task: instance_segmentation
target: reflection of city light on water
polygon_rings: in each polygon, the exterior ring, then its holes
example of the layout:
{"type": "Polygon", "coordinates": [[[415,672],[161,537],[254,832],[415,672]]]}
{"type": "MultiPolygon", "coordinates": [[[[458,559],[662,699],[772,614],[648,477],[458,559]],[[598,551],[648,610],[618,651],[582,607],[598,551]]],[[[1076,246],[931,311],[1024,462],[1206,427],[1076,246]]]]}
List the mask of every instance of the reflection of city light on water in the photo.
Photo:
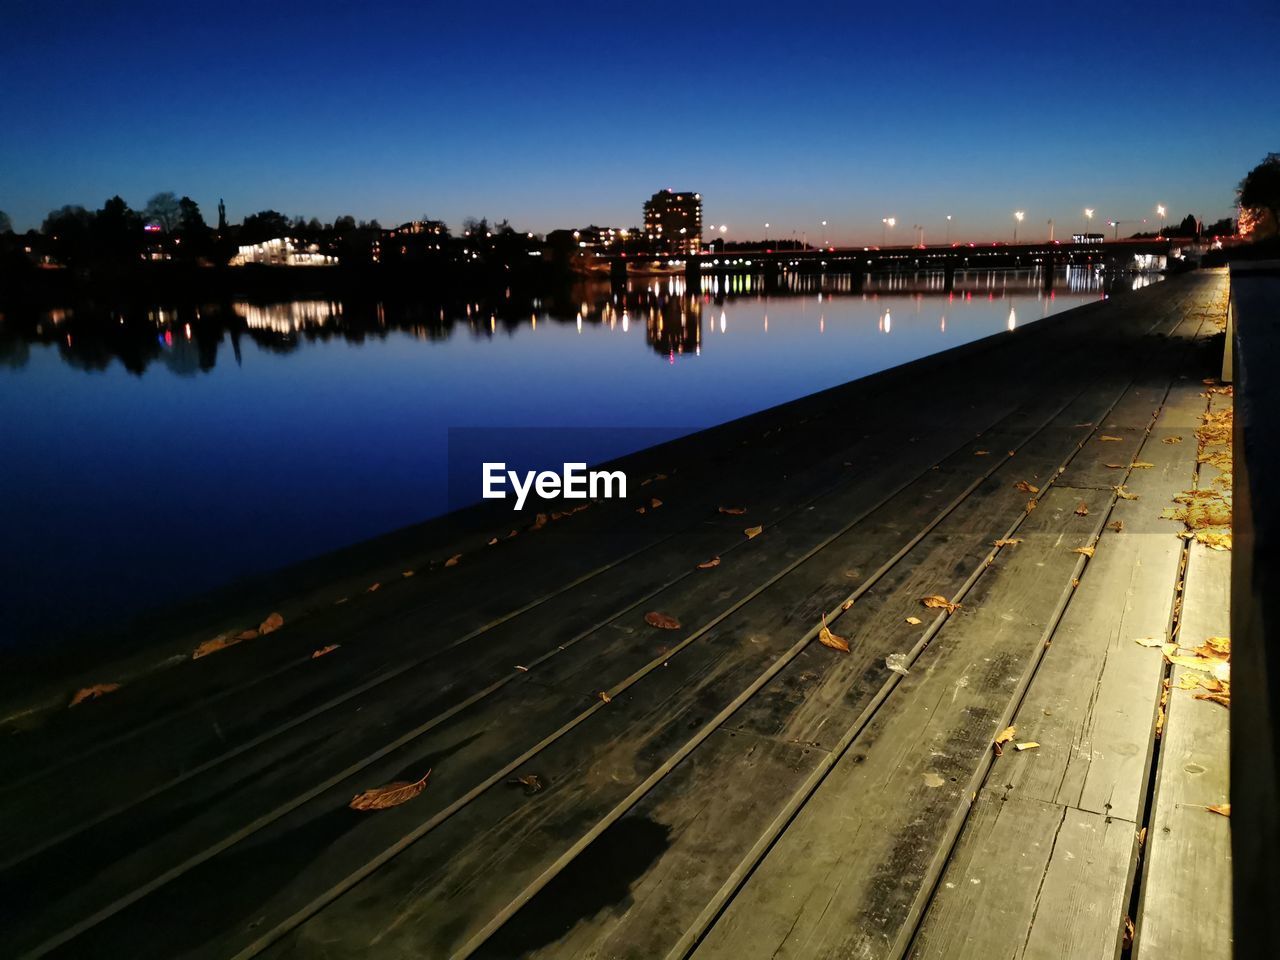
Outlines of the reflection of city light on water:
{"type": "Polygon", "coordinates": [[[886,309],[883,315],[880,316],[878,320],[878,329],[882,332],[887,334],[891,332],[891,324],[892,322],[890,310],[886,309]]]}
{"type": "Polygon", "coordinates": [[[723,333],[726,331],[727,322],[726,321],[726,315],[724,311],[722,311],[720,317],[720,332],[723,333]]]}
{"type": "Polygon", "coordinates": [[[580,335],[583,327],[581,314],[577,319],[576,323],[577,331],[580,335]]]}
{"type": "Polygon", "coordinates": [[[629,315],[625,309],[622,314],[622,328],[624,333],[628,332],[629,326],[629,315]]]}
{"type": "Polygon", "coordinates": [[[946,331],[946,317],[942,315],[940,322],[940,332],[945,333],[946,331]]]}
{"type": "Polygon", "coordinates": [[[1007,321],[1007,329],[1012,332],[1016,326],[1016,316],[1014,308],[1011,305],[1007,321]]]}

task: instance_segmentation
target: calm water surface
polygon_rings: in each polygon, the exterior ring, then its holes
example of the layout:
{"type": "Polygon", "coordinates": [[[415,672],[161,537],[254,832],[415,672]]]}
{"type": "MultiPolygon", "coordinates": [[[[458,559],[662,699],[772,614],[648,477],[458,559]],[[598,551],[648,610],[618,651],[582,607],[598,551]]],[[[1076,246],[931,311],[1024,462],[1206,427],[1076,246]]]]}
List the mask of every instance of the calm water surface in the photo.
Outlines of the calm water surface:
{"type": "MultiPolygon", "coordinates": [[[[681,432],[706,427],[994,333],[1015,331],[1048,315],[1146,282],[1077,272],[1061,278],[1051,295],[1029,274],[969,274],[947,295],[937,277],[881,279],[852,294],[847,278],[800,278],[791,291],[764,296],[752,278],[710,280],[693,296],[679,279],[634,280],[625,295],[587,286],[544,298],[501,295],[486,303],[299,302],[10,313],[0,324],[0,645],[54,645],[77,633],[441,513],[446,509],[446,431],[451,427],[663,427],[681,432]]],[[[624,431],[581,455],[598,460],[629,451],[624,431]]]]}

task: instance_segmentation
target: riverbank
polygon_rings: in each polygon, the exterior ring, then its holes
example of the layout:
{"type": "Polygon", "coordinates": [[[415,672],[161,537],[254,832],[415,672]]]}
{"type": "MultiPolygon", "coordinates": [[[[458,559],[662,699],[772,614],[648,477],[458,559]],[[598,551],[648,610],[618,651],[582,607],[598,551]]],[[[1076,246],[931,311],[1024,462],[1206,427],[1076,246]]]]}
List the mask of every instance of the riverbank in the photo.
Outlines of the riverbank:
{"type": "MultiPolygon", "coordinates": [[[[1228,710],[1179,682],[1198,645],[1225,632],[1227,553],[1178,537],[1183,525],[1160,517],[1203,478],[1195,431],[1230,398],[1200,382],[1221,370],[1225,276],[1215,273],[1178,278],[1125,299],[1098,303],[682,439],[627,462],[639,482],[630,498],[566,516],[552,507],[516,526],[476,512],[466,536],[429,543],[407,534],[399,555],[352,554],[340,598],[318,589],[311,609],[272,620],[285,596],[227,612],[244,639],[207,630],[167,640],[174,663],[74,706],[27,715],[32,728],[5,738],[4,841],[0,878],[19,923],[4,932],[7,952],[124,951],[136,956],[302,956],[321,948],[342,955],[498,956],[847,954],[940,956],[1010,954],[1030,943],[1076,944],[1084,956],[1115,949],[1136,923],[1136,953],[1229,956],[1229,908],[1202,899],[1190,933],[1154,878],[1178,875],[1229,894],[1228,819],[1206,808],[1225,802],[1225,758],[1207,748],[1225,735],[1228,710]],[[1175,813],[1203,835],[1193,846],[1163,827],[1175,813]],[[1191,779],[1170,742],[1196,749],[1200,771],[1191,779]],[[357,805],[351,798],[396,781],[412,785],[357,805]]],[[[107,665],[84,680],[118,682],[107,665]]]]}

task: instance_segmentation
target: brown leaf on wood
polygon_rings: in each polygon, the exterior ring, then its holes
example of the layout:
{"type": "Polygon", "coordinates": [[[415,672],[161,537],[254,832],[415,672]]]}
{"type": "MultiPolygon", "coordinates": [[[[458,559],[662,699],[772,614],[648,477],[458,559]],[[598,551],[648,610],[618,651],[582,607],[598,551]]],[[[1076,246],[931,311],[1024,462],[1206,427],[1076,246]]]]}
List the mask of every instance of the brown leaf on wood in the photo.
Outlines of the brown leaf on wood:
{"type": "Polygon", "coordinates": [[[1120,437],[1109,435],[1100,435],[1098,439],[1101,442],[1119,442],[1123,439],[1120,437]]]}
{"type": "Polygon", "coordinates": [[[842,603],[841,610],[846,611],[852,607],[854,602],[852,599],[847,599],[842,603]]]}
{"type": "Polygon", "coordinates": [[[996,756],[1002,756],[1004,744],[1012,741],[1016,733],[1016,727],[1011,725],[999,732],[993,741],[994,750],[996,756]]]}
{"type": "Polygon", "coordinates": [[[1132,461],[1131,467],[1135,469],[1147,469],[1155,467],[1153,463],[1142,461],[1132,461]]]}
{"type": "Polygon", "coordinates": [[[69,708],[100,697],[120,689],[121,684],[113,682],[95,684],[78,690],[72,697],[68,704],[69,708]]]}
{"type": "Polygon", "coordinates": [[[1125,488],[1123,484],[1114,488],[1117,497],[1124,500],[1135,501],[1139,499],[1138,495],[1128,492],[1125,488]]]}
{"type": "Polygon", "coordinates": [[[415,575],[416,571],[409,569],[402,572],[401,576],[406,579],[411,578],[415,575]]]}
{"type": "Polygon", "coordinates": [[[1118,519],[1112,521],[1107,524],[1108,528],[1116,532],[1121,532],[1123,529],[1123,521],[1118,519]]]}
{"type": "Polygon", "coordinates": [[[1214,813],[1229,818],[1231,814],[1231,803],[1219,804],[1209,805],[1205,808],[1207,812],[1214,813]]]}
{"type": "Polygon", "coordinates": [[[1022,751],[1036,749],[1040,747],[1039,742],[1033,741],[1028,741],[1024,742],[1019,742],[1015,744],[1015,749],[1018,751],[1022,751]]]}
{"type": "Polygon", "coordinates": [[[1017,545],[1025,541],[1021,538],[1001,538],[992,542],[994,546],[1003,548],[1017,545]]]}
{"type": "Polygon", "coordinates": [[[377,592],[381,587],[381,582],[375,582],[367,588],[366,592],[370,593],[377,592]]]}
{"type": "Polygon", "coordinates": [[[1078,504],[1074,511],[1075,514],[1079,516],[1087,516],[1089,513],[1088,506],[1082,499],[1078,504]]]}
{"type": "Polygon", "coordinates": [[[461,553],[450,556],[445,562],[444,567],[452,567],[458,565],[462,558],[462,554],[461,553]]]}
{"type": "Polygon", "coordinates": [[[1093,557],[1096,549],[1092,546],[1084,546],[1072,549],[1071,552],[1083,555],[1089,558],[1093,557]]]}
{"type": "Polygon", "coordinates": [[[1135,638],[1134,642],[1143,647],[1156,648],[1163,647],[1165,642],[1163,637],[1147,637],[1143,638],[1135,638]]]}
{"type": "Polygon", "coordinates": [[[1015,489],[1025,492],[1034,494],[1039,492],[1039,488],[1025,480],[1020,480],[1014,484],[1015,489]]]}
{"type": "Polygon", "coordinates": [[[1205,693],[1195,695],[1195,699],[1214,702],[1224,707],[1230,708],[1230,693],[1205,693]]]}
{"type": "Polygon", "coordinates": [[[905,622],[911,625],[920,625],[923,621],[919,618],[915,616],[908,616],[905,620],[905,622]]]}
{"type": "Polygon", "coordinates": [[[958,603],[953,603],[940,595],[930,595],[922,598],[920,602],[926,607],[931,608],[946,609],[948,613],[954,613],[961,605],[958,603]]]}
{"type": "Polygon", "coordinates": [[[649,611],[644,616],[645,622],[651,626],[659,629],[672,630],[679,629],[681,625],[680,621],[674,617],[659,611],[649,611]]]}
{"type": "Polygon", "coordinates": [[[340,644],[330,644],[313,651],[311,658],[316,659],[331,653],[339,648],[340,644]]]}
{"type": "Polygon", "coordinates": [[[199,659],[242,642],[242,636],[226,633],[203,642],[196,647],[192,654],[192,659],[199,659]]]}
{"type": "Polygon", "coordinates": [[[656,498],[652,498],[650,502],[650,507],[654,509],[660,508],[663,504],[663,500],[656,498]]]}
{"type": "Polygon", "coordinates": [[[843,638],[831,632],[826,623],[825,612],[822,618],[822,624],[818,637],[819,641],[824,645],[833,649],[846,653],[850,652],[850,647],[847,641],[843,638]]]}
{"type": "Polygon", "coordinates": [[[606,704],[610,703],[612,701],[612,697],[605,691],[599,691],[597,694],[597,698],[602,702],[606,704]]]}
{"type": "Polygon", "coordinates": [[[989,450],[977,450],[973,452],[975,456],[985,456],[989,455],[989,450]]]}
{"type": "Polygon", "coordinates": [[[757,526],[751,527],[744,530],[745,536],[749,539],[754,538],[762,533],[763,529],[762,524],[757,526]]]}
{"type": "Polygon", "coordinates": [[[255,639],[259,636],[259,630],[251,628],[241,632],[234,637],[235,642],[240,642],[255,639]]]}
{"type": "Polygon", "coordinates": [[[511,785],[516,785],[522,787],[526,795],[532,795],[542,790],[544,785],[538,774],[527,774],[527,775],[516,777],[506,781],[511,785]]]}
{"type": "Polygon", "coordinates": [[[424,791],[431,773],[429,769],[419,781],[397,781],[378,787],[367,790],[353,798],[348,805],[351,809],[363,811],[376,811],[398,806],[416,797],[424,791]]]}
{"type": "Polygon", "coordinates": [[[1122,941],[1122,950],[1127,951],[1131,950],[1133,945],[1135,930],[1134,924],[1131,918],[1126,915],[1123,920],[1122,941]]]}
{"type": "MultiPolygon", "coordinates": [[[[1201,648],[1197,648],[1197,653],[1201,649],[1207,648],[1217,655],[1222,656],[1229,656],[1231,649],[1230,637],[1222,636],[1212,636],[1207,638],[1201,648]]],[[[1205,656],[1210,656],[1206,652],[1205,656]]]]}
{"type": "Polygon", "coordinates": [[[721,561],[720,557],[716,556],[706,561],[701,562],[696,566],[700,569],[708,569],[716,567],[720,565],[721,561]]]}
{"type": "Polygon", "coordinates": [[[747,512],[746,508],[737,506],[731,507],[720,506],[717,511],[722,514],[734,516],[743,515],[747,512]]]}
{"type": "Polygon", "coordinates": [[[638,514],[644,515],[647,511],[647,508],[644,506],[640,506],[634,511],[638,514]]]}
{"type": "Polygon", "coordinates": [[[1162,442],[1166,444],[1174,444],[1182,442],[1183,439],[1182,436],[1170,436],[1162,439],[1162,442]]]}
{"type": "Polygon", "coordinates": [[[281,628],[284,624],[284,618],[279,612],[273,612],[258,626],[258,633],[265,636],[281,628]]]}
{"type": "Polygon", "coordinates": [[[535,522],[528,528],[531,530],[539,530],[546,526],[549,520],[547,513],[537,513],[535,516],[535,522]]]}
{"type": "Polygon", "coordinates": [[[489,546],[495,545],[500,541],[496,536],[492,538],[487,542],[488,547],[489,546]]]}
{"type": "Polygon", "coordinates": [[[1111,469],[1124,469],[1124,465],[1119,463],[1105,463],[1104,466],[1111,469]]]}
{"type": "Polygon", "coordinates": [[[1034,499],[1029,500],[1027,504],[1025,509],[1028,514],[1034,510],[1038,505],[1038,500],[1034,499]]]}

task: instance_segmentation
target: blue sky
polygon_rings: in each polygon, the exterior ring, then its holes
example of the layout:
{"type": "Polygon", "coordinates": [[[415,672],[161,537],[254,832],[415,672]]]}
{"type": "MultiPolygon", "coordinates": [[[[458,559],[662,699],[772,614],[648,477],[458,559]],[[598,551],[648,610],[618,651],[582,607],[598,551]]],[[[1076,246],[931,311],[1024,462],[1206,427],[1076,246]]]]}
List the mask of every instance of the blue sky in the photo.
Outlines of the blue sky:
{"type": "Polygon", "coordinates": [[[540,4],[77,4],[6,4],[0,46],[0,206],[24,229],[64,202],[96,207],[115,192],[138,206],[159,189],[193,196],[211,219],[221,196],[233,221],[264,207],[328,220],[345,213],[389,224],[425,214],[457,224],[466,216],[507,217],[520,228],[542,232],[561,225],[636,224],[644,197],[663,186],[702,191],[707,223],[728,223],[730,239],[802,233],[836,242],[879,242],[882,216],[896,216],[898,242],[923,223],[928,241],[941,240],[945,214],[954,216],[953,239],[1009,239],[1016,208],[1027,212],[1020,236],[1043,236],[1052,217],[1060,236],[1079,228],[1086,205],[1101,219],[1154,217],[1155,203],[1212,219],[1231,214],[1233,186],[1247,169],[1280,144],[1280,74],[1269,65],[1271,39],[1280,34],[1280,4],[1257,2],[1130,4],[884,4],[867,10],[854,3],[540,4]]]}

